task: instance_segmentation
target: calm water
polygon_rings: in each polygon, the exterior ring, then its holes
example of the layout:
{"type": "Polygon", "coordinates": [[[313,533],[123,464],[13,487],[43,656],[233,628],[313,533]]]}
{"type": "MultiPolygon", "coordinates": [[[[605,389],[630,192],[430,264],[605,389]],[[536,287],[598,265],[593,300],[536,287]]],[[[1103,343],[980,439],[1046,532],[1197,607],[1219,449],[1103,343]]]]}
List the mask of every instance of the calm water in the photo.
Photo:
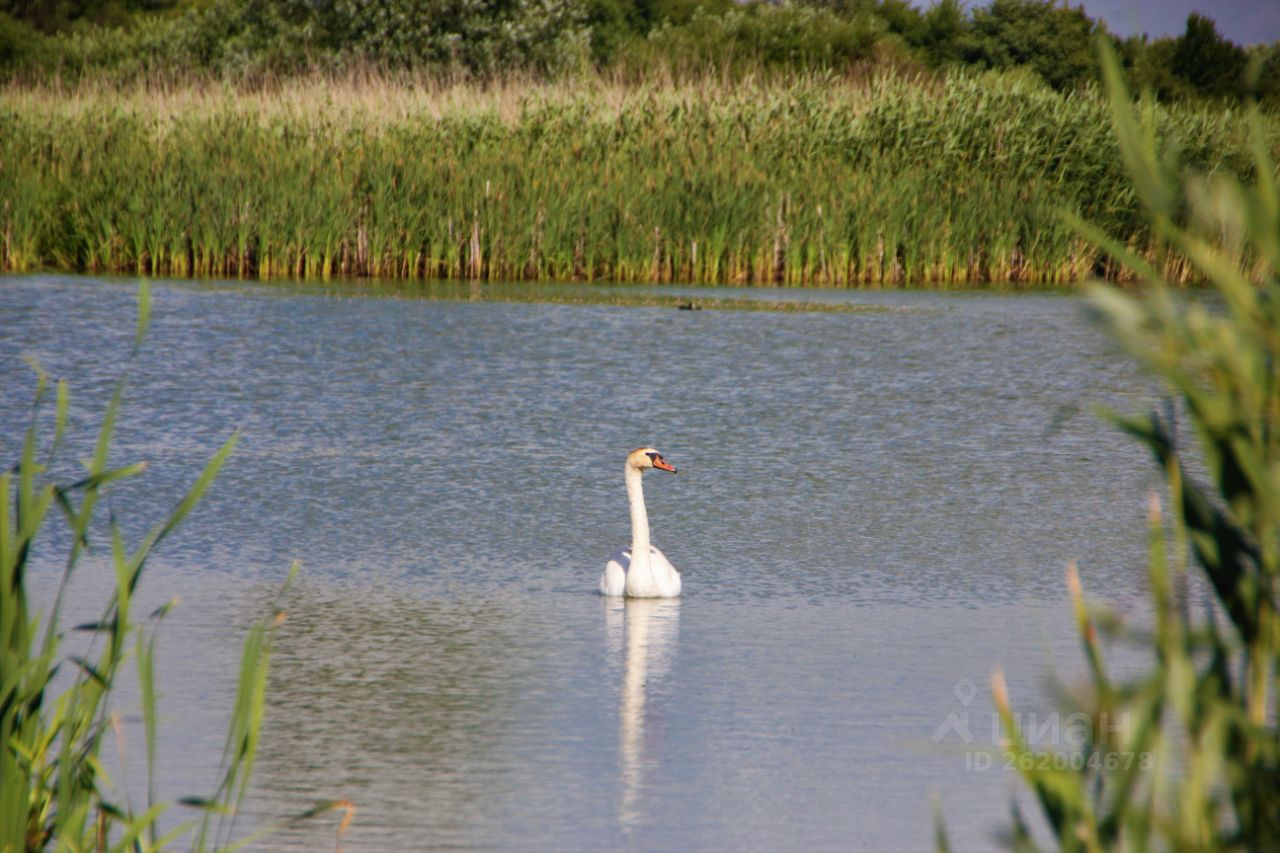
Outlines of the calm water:
{"type": "MultiPolygon", "coordinates": [[[[243,628],[269,607],[292,559],[304,562],[273,661],[269,713],[246,830],[325,798],[348,797],[359,811],[342,844],[347,851],[467,847],[537,849],[920,849],[931,845],[930,795],[938,795],[956,846],[989,848],[1007,813],[1013,775],[973,757],[992,743],[988,673],[1003,663],[1018,707],[1046,712],[1050,669],[1069,680],[1081,668],[1061,575],[1067,559],[1079,559],[1086,588],[1128,610],[1142,607],[1144,495],[1156,482],[1144,453],[1091,414],[1097,402],[1129,410],[1150,403],[1150,386],[1086,320],[1078,300],[1062,295],[782,294],[783,298],[862,306],[853,312],[679,311],[665,307],[428,300],[263,287],[156,284],[153,329],[132,373],[114,460],[152,462],[145,478],[115,492],[110,505],[133,536],[157,521],[233,429],[243,438],[211,495],[153,562],[143,588],[148,603],[183,599],[161,633],[161,790],[167,798],[208,792],[216,772],[243,628]],[[630,536],[621,460],[638,445],[655,444],[681,471],[644,478],[654,541],[685,574],[682,600],[614,603],[593,594],[604,559],[630,536]]],[[[0,452],[13,460],[34,384],[22,353],[72,382],[71,460],[89,453],[98,416],[131,346],[134,287],[88,278],[0,277],[0,452]]],[[[332,847],[336,820],[324,819],[271,837],[269,849],[332,847]]],[[[87,566],[67,618],[95,615],[109,583],[103,566],[87,566]]],[[[138,791],[140,724],[128,715],[123,778],[138,791]]],[[[606,295],[775,298],[777,293],[613,290],[606,295]]],[[[48,593],[60,565],[56,540],[39,552],[37,592],[48,593]]],[[[137,713],[127,690],[120,710],[137,713]]]]}

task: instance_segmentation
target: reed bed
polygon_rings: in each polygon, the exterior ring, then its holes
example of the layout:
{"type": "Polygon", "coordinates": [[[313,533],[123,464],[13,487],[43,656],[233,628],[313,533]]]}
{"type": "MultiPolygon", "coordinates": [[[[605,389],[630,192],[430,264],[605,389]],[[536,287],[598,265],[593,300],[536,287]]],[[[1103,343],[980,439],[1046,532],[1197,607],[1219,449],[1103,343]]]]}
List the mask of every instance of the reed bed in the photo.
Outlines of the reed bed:
{"type": "MultiPolygon", "coordinates": [[[[584,280],[848,286],[998,282],[1065,283],[1114,270],[1063,217],[1064,210],[1084,217],[1163,265],[1173,281],[1190,274],[1176,257],[1162,258],[1128,183],[1103,99],[1090,93],[1060,95],[1023,76],[989,74],[915,79],[891,76],[857,81],[818,75],[789,81],[622,84],[596,79],[545,85],[528,82],[447,85],[410,79],[296,80],[251,94],[217,87],[59,92],[18,88],[0,94],[0,270],[48,268],[150,275],[313,279],[347,275],[400,279],[584,280]]],[[[1171,155],[1202,171],[1249,175],[1251,161],[1243,118],[1229,112],[1148,107],[1160,142],[1171,155]]]]}

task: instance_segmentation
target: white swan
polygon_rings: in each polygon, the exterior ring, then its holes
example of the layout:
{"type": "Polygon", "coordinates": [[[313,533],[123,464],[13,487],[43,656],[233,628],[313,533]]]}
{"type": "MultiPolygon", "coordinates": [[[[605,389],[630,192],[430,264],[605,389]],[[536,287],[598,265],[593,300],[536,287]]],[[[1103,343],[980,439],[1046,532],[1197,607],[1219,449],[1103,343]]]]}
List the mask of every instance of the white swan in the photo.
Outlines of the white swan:
{"type": "Polygon", "coordinates": [[[681,589],[681,578],[679,573],[659,550],[650,544],[650,534],[641,481],[643,471],[654,468],[675,473],[676,468],[666,462],[658,451],[649,446],[630,452],[625,463],[625,479],[630,505],[632,528],[632,545],[616,552],[607,563],[600,579],[600,591],[603,595],[653,598],[658,597],[667,598],[679,596],[681,589]]]}

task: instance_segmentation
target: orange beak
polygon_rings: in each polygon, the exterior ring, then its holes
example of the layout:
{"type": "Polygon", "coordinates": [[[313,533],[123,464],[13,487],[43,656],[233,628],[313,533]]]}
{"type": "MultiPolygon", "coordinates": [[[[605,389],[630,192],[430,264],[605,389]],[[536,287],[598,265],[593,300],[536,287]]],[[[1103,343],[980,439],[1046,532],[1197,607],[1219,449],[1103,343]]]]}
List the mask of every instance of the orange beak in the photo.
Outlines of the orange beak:
{"type": "Polygon", "coordinates": [[[661,458],[658,458],[653,461],[653,467],[661,470],[668,471],[675,474],[678,470],[661,458]]]}

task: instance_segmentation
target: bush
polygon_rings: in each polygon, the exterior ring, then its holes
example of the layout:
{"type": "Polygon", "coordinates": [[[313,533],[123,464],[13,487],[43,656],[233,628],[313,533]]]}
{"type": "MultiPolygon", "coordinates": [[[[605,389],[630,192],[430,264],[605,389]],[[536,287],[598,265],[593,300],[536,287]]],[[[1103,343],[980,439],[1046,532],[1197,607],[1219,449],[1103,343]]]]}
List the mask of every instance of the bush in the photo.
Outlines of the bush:
{"type": "Polygon", "coordinates": [[[32,27],[3,13],[0,13],[0,68],[16,68],[28,66],[39,53],[44,37],[32,27]]]}
{"type": "Polygon", "coordinates": [[[648,35],[645,64],[651,66],[668,64],[682,71],[713,69],[746,72],[768,69],[821,69],[840,68],[872,58],[875,46],[886,33],[884,23],[872,15],[841,16],[829,10],[789,4],[782,5],[754,2],[720,14],[699,10],[685,23],[665,21],[648,35]]]}
{"type": "Polygon", "coordinates": [[[1058,5],[1050,0],[992,0],[990,7],[973,9],[972,22],[962,53],[967,61],[990,68],[1030,67],[1053,88],[1063,90],[1077,87],[1097,79],[1092,50],[1093,38],[1099,27],[1079,8],[1058,5]]]}

